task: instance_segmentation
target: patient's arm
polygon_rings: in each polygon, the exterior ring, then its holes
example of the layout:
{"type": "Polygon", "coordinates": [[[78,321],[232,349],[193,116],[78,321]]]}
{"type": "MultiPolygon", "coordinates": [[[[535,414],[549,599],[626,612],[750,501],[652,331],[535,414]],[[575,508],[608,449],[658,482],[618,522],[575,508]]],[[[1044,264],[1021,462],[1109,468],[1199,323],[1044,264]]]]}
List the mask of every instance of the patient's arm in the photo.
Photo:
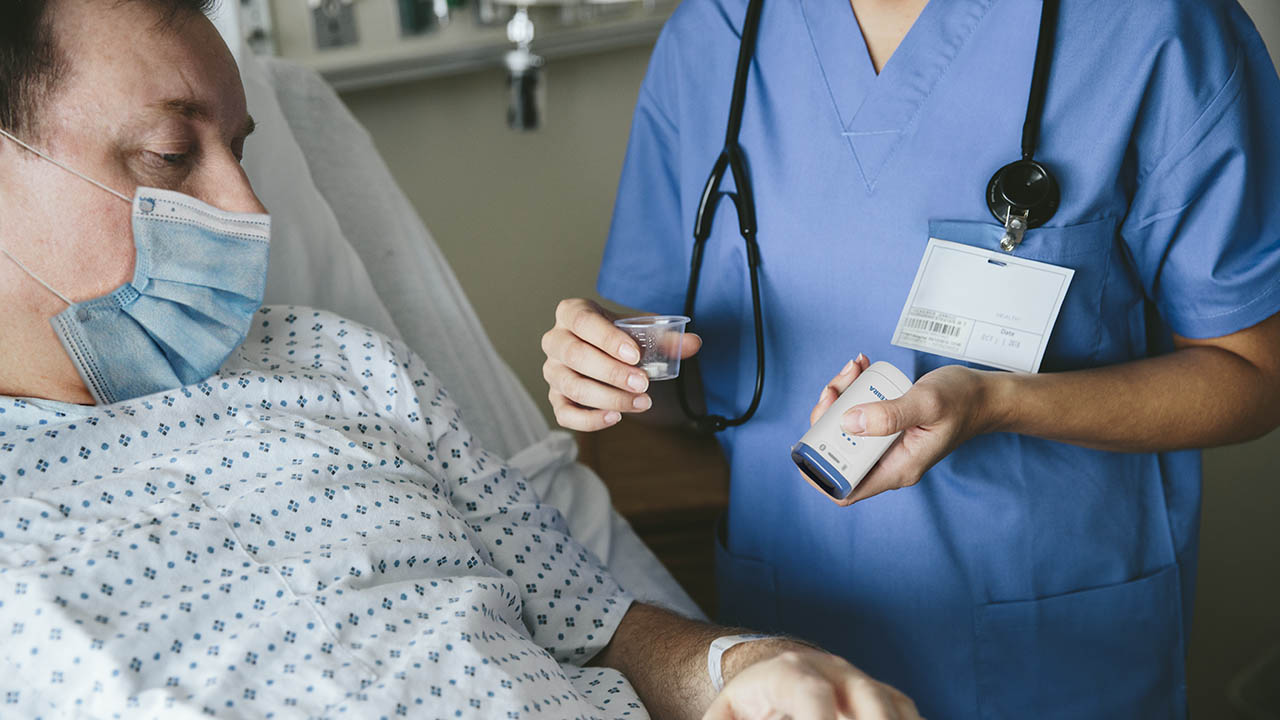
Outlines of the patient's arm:
{"type": "Polygon", "coordinates": [[[873,681],[845,661],[798,642],[782,639],[752,642],[729,649],[723,657],[724,690],[717,698],[706,669],[707,652],[713,639],[736,631],[684,619],[662,609],[634,603],[596,558],[571,538],[559,510],[541,503],[532,487],[503,461],[483,451],[462,422],[457,408],[415,354],[399,367],[414,384],[416,398],[399,397],[384,410],[421,424],[421,431],[396,448],[407,456],[423,455],[426,462],[438,461],[445,476],[425,485],[426,492],[446,496],[470,528],[470,540],[482,546],[489,565],[501,572],[517,592],[509,600],[520,605],[522,618],[535,643],[548,651],[558,662],[576,664],[588,662],[617,669],[627,677],[653,717],[660,719],[766,717],[772,712],[802,720],[831,720],[857,710],[857,719],[880,718],[916,720],[913,704],[898,691],[873,681]]]}
{"type": "Polygon", "coordinates": [[[745,632],[689,620],[662,609],[638,603],[631,605],[608,645],[590,664],[616,668],[628,678],[654,719],[666,720],[780,717],[786,716],[806,720],[832,720],[843,717],[919,720],[913,701],[895,689],[875,681],[842,659],[785,637],[736,645],[721,658],[725,689],[717,698],[706,667],[709,645],[718,637],[745,632]]]}

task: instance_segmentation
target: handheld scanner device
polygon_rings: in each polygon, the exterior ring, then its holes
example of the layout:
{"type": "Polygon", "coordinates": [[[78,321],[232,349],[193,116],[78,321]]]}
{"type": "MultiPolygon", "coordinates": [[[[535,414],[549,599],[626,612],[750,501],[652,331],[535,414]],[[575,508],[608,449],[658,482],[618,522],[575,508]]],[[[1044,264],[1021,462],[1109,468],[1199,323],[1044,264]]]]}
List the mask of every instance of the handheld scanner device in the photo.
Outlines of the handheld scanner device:
{"type": "Polygon", "coordinates": [[[856,405],[901,397],[913,385],[906,375],[889,363],[880,360],[863,372],[792,448],[791,457],[804,475],[833,499],[839,501],[849,498],[861,481],[900,434],[882,437],[860,437],[846,434],[840,426],[845,412],[856,405]]]}

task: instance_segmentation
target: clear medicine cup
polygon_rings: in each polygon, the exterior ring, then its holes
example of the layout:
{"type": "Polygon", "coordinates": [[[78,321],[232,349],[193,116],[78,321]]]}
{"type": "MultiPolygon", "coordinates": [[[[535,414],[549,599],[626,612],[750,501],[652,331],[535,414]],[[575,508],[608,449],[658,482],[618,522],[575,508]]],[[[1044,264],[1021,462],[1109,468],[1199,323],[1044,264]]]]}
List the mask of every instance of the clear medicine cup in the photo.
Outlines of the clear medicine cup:
{"type": "Polygon", "coordinates": [[[614,324],[634,339],[640,350],[639,366],[646,374],[650,381],[657,381],[673,379],[679,375],[682,345],[686,325],[691,319],[684,316],[640,316],[616,320],[614,324]]]}

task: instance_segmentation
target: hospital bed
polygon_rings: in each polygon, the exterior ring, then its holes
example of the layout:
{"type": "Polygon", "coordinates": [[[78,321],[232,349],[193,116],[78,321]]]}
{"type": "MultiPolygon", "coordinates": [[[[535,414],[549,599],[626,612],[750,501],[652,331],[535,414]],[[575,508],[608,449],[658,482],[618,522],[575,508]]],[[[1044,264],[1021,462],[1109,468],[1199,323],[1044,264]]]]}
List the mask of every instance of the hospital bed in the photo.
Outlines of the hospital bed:
{"type": "Polygon", "coordinates": [[[441,251],[381,159],[370,138],[333,91],[315,72],[291,63],[241,52],[239,58],[249,109],[259,125],[243,163],[253,185],[274,219],[266,303],[303,305],[329,310],[404,340],[445,383],[467,423],[486,449],[505,458],[531,480],[545,502],[561,509],[574,536],[606,562],[618,581],[638,598],[696,618],[704,615],[611,505],[609,493],[597,475],[576,461],[577,447],[572,435],[551,429],[527,392],[493,347],[441,251]]]}

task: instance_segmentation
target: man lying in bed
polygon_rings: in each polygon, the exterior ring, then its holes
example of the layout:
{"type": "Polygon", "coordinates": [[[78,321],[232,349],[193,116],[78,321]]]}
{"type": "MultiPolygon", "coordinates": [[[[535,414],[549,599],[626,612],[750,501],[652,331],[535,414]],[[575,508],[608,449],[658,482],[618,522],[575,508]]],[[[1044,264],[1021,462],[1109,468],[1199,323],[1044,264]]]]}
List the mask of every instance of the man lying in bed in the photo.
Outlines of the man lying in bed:
{"type": "Polygon", "coordinates": [[[707,667],[712,640],[736,633],[635,603],[518,474],[477,446],[440,384],[406,346],[327,313],[290,307],[261,308],[270,224],[238,163],[251,122],[233,60],[196,0],[7,0],[0,7],[0,300],[0,556],[0,716],[239,717],[644,717],[697,717],[890,718],[917,718],[912,702],[831,655],[781,638],[739,643],[722,654],[722,670],[707,667]],[[717,697],[713,672],[729,683],[717,697]]]}

